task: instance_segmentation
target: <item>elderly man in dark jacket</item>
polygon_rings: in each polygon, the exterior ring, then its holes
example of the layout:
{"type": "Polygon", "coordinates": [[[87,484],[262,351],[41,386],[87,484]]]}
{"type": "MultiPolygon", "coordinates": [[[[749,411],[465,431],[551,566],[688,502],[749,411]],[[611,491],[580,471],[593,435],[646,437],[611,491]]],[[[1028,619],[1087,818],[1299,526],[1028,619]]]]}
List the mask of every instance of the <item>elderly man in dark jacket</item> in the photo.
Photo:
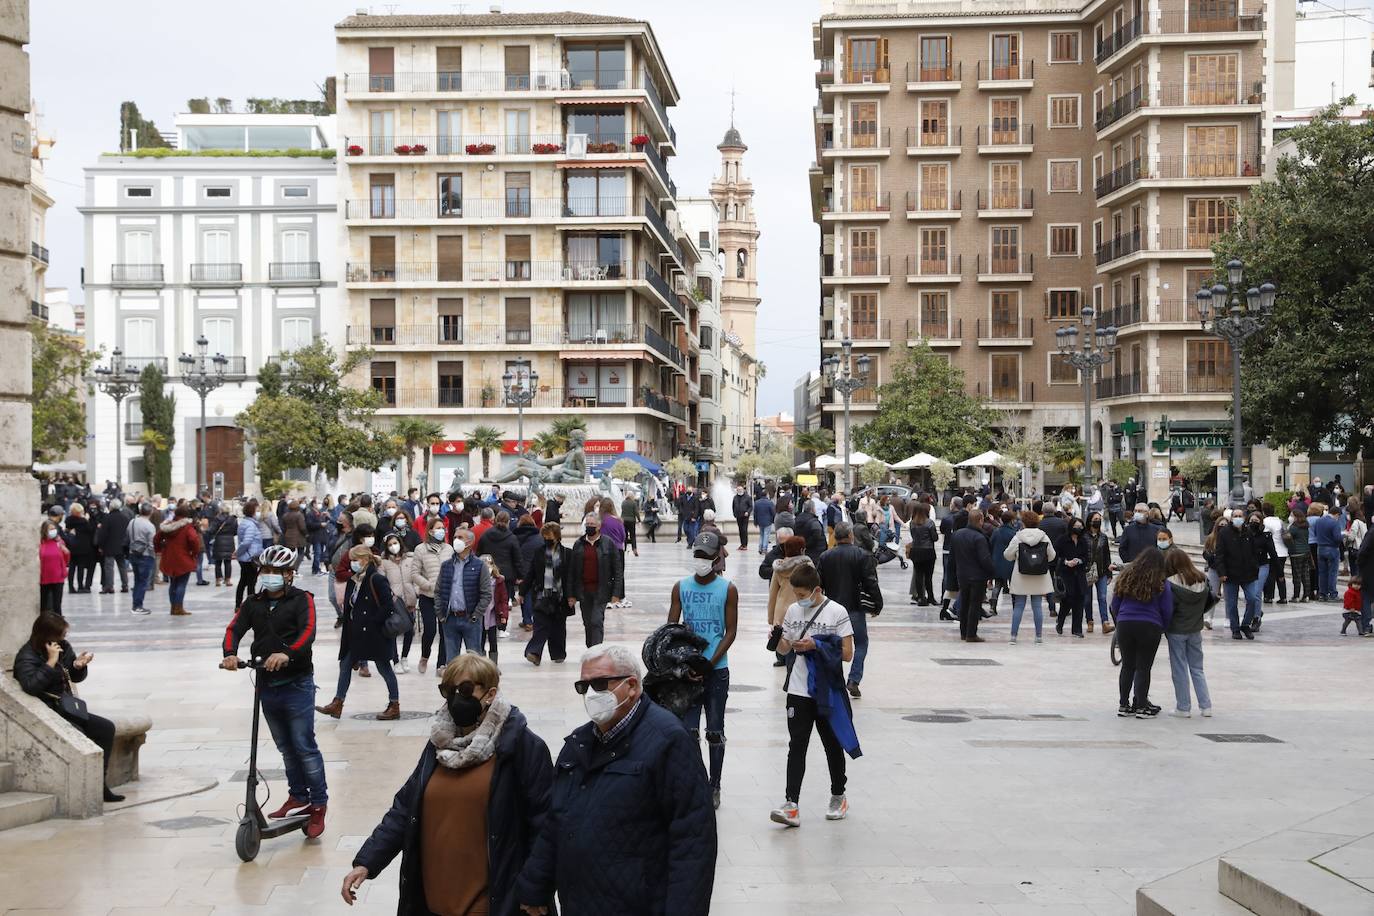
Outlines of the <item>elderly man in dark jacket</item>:
{"type": "Polygon", "coordinates": [[[608,603],[621,601],[625,595],[623,551],[617,549],[608,538],[601,536],[599,514],[592,512],[584,517],[584,533],[573,545],[570,558],[572,586],[572,594],[566,596],[569,608],[579,604],[585,631],[585,641],[588,648],[603,642],[605,608],[608,603]]]}
{"type": "Polygon", "coordinates": [[[550,914],[555,891],[564,916],[704,916],[710,909],[717,851],[716,825],[708,781],[697,744],[675,716],[643,696],[640,665],[634,653],[620,646],[599,646],[584,655],[577,691],[583,694],[591,721],[572,731],[557,759],[551,805],[542,830],[516,885],[516,896],[527,914],[550,914]]]}
{"type": "MultiPolygon", "coordinates": [[[[1266,532],[1256,535],[1250,526],[1243,524],[1237,525],[1229,518],[1217,533],[1216,553],[1213,565],[1222,582],[1228,618],[1234,639],[1252,639],[1252,625],[1260,609],[1262,587],[1259,578],[1259,569],[1253,540],[1257,537],[1271,538],[1266,532]],[[1242,590],[1246,599],[1246,608],[1243,620],[1239,617],[1238,598],[1242,590]]],[[[1234,510],[1239,518],[1240,510],[1234,510]]]]}
{"type": "Polygon", "coordinates": [[[967,525],[954,533],[951,539],[951,562],[958,582],[960,638],[964,642],[984,642],[977,634],[977,627],[982,615],[987,585],[995,577],[989,540],[982,530],[983,514],[979,509],[969,510],[967,525]]]}
{"type": "Polygon", "coordinates": [[[802,504],[800,513],[795,516],[794,534],[804,538],[806,543],[805,552],[814,564],[818,564],[821,556],[826,550],[828,545],[825,527],[815,513],[814,507],[809,500],[802,504]]]}
{"type": "Polygon", "coordinates": [[[1143,549],[1156,549],[1156,535],[1161,527],[1148,521],[1148,506],[1142,502],[1134,505],[1133,519],[1124,526],[1118,544],[1119,554],[1123,563],[1130,563],[1143,549]]]}
{"type": "Polygon", "coordinates": [[[127,556],[128,528],[133,516],[123,507],[122,500],[116,498],[111,501],[110,511],[102,516],[96,535],[96,545],[101,555],[101,593],[113,593],[114,570],[117,566],[122,592],[129,592],[128,582],[129,564],[127,556]]]}
{"type": "Polygon", "coordinates": [[[864,597],[869,600],[872,615],[876,616],[883,609],[883,598],[877,576],[876,560],[871,551],[866,551],[852,543],[853,527],[851,523],[840,521],[835,528],[836,546],[824,552],[816,565],[820,575],[824,594],[847,611],[854,631],[854,654],[846,687],[852,698],[861,698],[860,689],[868,643],[864,597]]]}

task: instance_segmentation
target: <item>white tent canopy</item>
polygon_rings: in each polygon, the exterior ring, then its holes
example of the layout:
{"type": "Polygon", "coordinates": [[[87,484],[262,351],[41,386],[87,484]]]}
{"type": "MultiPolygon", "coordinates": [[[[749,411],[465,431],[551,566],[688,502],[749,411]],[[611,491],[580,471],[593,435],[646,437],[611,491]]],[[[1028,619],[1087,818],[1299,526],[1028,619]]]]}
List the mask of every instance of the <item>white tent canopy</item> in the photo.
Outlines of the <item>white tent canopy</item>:
{"type": "MultiPolygon", "coordinates": [[[[833,468],[841,468],[844,464],[844,458],[829,454],[816,457],[815,466],[817,470],[825,470],[833,468]]],[[[852,469],[861,467],[874,459],[863,452],[856,451],[850,453],[849,460],[852,469]]],[[[809,470],[809,463],[804,462],[794,467],[795,471],[809,470]]]]}
{"type": "Polygon", "coordinates": [[[892,470],[908,470],[924,468],[928,468],[938,459],[934,456],[922,451],[890,466],[892,470]]]}
{"type": "Polygon", "coordinates": [[[876,460],[885,465],[887,463],[859,451],[850,452],[850,461],[851,467],[857,468],[876,460]]]}
{"type": "Polygon", "coordinates": [[[995,467],[1004,459],[999,453],[990,450],[958,463],[954,467],[965,468],[976,468],[995,467]]]}

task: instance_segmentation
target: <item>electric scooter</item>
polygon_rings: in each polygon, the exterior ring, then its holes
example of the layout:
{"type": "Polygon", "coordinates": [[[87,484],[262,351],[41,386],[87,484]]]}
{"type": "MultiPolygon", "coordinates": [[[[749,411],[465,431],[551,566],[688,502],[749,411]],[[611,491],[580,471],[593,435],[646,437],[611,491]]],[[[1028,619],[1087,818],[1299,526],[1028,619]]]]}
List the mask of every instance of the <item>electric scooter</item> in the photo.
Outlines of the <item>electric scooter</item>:
{"type": "Polygon", "coordinates": [[[273,838],[298,830],[304,830],[310,816],[308,812],[270,820],[265,817],[256,796],[256,790],[260,780],[257,764],[257,756],[261,700],[259,680],[264,670],[262,658],[256,658],[249,660],[238,659],[238,667],[253,669],[259,673],[254,679],[254,697],[250,752],[243,815],[240,819],[235,838],[235,851],[243,862],[251,862],[256,858],[263,838],[273,838]]]}

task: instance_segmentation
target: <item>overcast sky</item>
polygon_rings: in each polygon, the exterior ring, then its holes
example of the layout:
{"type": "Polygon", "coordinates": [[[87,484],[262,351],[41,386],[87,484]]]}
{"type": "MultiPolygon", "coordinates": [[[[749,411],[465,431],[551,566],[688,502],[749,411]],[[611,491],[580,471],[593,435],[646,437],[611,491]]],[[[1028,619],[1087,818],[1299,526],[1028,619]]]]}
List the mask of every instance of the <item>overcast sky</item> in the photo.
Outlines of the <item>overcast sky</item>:
{"type": "MultiPolygon", "coordinates": [[[[229,5],[173,0],[33,0],[32,8],[32,91],[45,130],[57,138],[47,175],[56,204],[48,216],[49,285],[69,287],[73,301],[81,302],[82,227],[76,208],[82,199],[82,169],[117,146],[119,104],[129,99],[165,130],[190,97],[229,97],[240,107],[247,97],[311,98],[335,64],[333,24],[367,4],[302,0],[239,0],[229,5]]],[[[700,0],[677,4],[640,0],[519,0],[503,3],[506,12],[566,10],[629,16],[648,15],[683,98],[670,114],[677,130],[679,154],[670,166],[680,194],[703,196],[720,160],[716,147],[729,123],[731,86],[737,90],[736,122],[749,148],[744,167],[756,185],[756,207],[762,233],[759,261],[761,308],[758,322],[759,356],[769,368],[758,399],[762,415],[792,408],[792,383],[817,362],[817,227],[811,222],[806,171],[814,155],[809,113],[815,97],[809,26],[819,6],[807,0],[700,0]]],[[[485,13],[490,3],[409,2],[370,5],[373,13],[485,13]]]]}

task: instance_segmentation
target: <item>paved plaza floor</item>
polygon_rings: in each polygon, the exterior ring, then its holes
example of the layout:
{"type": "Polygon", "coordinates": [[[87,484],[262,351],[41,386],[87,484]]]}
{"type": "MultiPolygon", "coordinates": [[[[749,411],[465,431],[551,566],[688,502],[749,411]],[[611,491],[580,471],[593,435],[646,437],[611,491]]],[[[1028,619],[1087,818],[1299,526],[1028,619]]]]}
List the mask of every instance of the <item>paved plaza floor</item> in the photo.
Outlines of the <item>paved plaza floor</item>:
{"type": "MultiPolygon", "coordinates": [[[[827,780],[819,742],[813,742],[799,830],[770,824],[767,811],[781,800],[787,741],[779,673],[766,650],[765,591],[754,549],[730,557],[728,574],[741,588],[741,634],[730,656],[732,678],[713,914],[917,914],[1013,916],[1133,913],[1137,886],[1362,798],[1370,792],[1374,747],[1367,698],[1374,640],[1340,636],[1338,605],[1272,607],[1255,642],[1233,642],[1223,624],[1206,636],[1206,666],[1216,717],[1144,721],[1116,718],[1116,677],[1104,635],[1058,638],[1047,624],[1044,645],[1034,645],[1028,613],[1018,646],[1008,645],[1009,605],[982,626],[986,644],[961,644],[956,627],[907,602],[908,575],[891,562],[880,569],[888,607],[870,626],[872,644],[855,721],[865,756],[849,765],[851,815],[842,823],[823,820],[827,780]],[[1274,742],[1213,740],[1216,735],[1264,735],[1274,742]]],[[[97,655],[82,692],[95,712],[145,711],[155,723],[142,756],[145,792],[215,779],[210,791],[128,807],[88,821],[55,820],[0,833],[0,912],[85,914],[258,914],[345,913],[338,886],[353,856],[415,764],[439,700],[434,676],[401,675],[401,708],[427,716],[389,723],[354,717],[382,710],[386,697],[381,678],[355,679],[342,720],[317,720],[332,794],[326,834],[316,842],[292,836],[266,841],[257,862],[240,865],[232,845],[246,764],[251,693],[246,674],[217,671],[219,641],[232,610],[231,590],[190,587],[187,618],[168,617],[165,587],[149,596],[150,618],[131,617],[127,594],[66,596],[74,646],[97,655]]],[[[565,734],[584,719],[574,663],[533,667],[522,659],[523,633],[501,642],[502,690],[556,752],[565,734]]],[[[631,609],[608,611],[607,638],[635,646],[665,618],[670,585],[690,568],[684,545],[661,542],[626,560],[631,609]]],[[[338,640],[323,597],[316,660],[321,704],[332,697],[338,640]]],[[[353,913],[395,912],[397,866],[364,885],[353,913]]],[[[1174,705],[1167,656],[1161,647],[1151,698],[1168,710],[1174,705]]],[[[281,763],[265,732],[259,765],[276,771],[281,763]]],[[[270,774],[274,800],[286,793],[279,774],[270,774]]],[[[580,647],[583,631],[573,619],[568,641],[580,647]]],[[[325,578],[301,580],[322,595],[325,578]]]]}

